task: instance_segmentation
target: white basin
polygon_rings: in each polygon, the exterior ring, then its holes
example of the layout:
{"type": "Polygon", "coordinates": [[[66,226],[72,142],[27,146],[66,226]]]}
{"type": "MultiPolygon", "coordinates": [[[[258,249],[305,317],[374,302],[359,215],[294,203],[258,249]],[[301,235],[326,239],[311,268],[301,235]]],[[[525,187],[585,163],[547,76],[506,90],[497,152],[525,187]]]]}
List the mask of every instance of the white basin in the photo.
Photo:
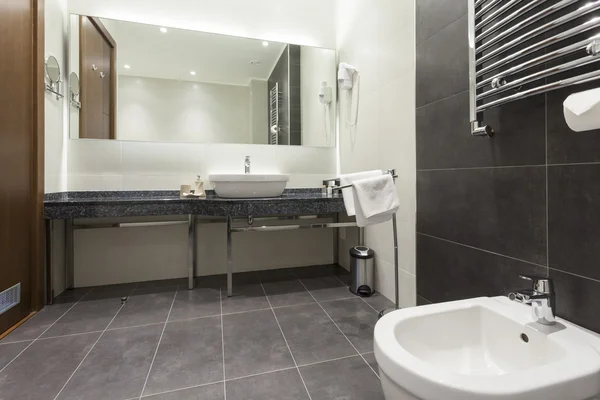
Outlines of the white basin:
{"type": "Polygon", "coordinates": [[[530,307],[513,302],[504,297],[484,297],[399,310],[388,314],[379,320],[375,328],[375,355],[379,365],[386,400],[482,400],[486,399],[535,400],[583,400],[600,398],[600,371],[600,336],[559,318],[556,325],[549,327],[532,322],[530,307]]]}
{"type": "Polygon", "coordinates": [[[211,174],[209,179],[218,196],[225,198],[254,198],[277,197],[282,194],[289,180],[289,175],[281,174],[211,174]]]}

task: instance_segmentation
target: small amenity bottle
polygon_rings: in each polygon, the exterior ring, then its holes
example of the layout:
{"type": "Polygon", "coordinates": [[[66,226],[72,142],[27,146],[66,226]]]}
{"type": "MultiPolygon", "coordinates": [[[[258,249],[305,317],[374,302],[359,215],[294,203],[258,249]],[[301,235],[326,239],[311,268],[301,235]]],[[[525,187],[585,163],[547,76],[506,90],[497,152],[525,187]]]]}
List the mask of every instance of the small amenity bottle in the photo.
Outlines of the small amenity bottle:
{"type": "Polygon", "coordinates": [[[202,197],[206,197],[206,194],[204,190],[204,183],[202,180],[200,174],[199,176],[198,174],[197,179],[195,182],[195,189],[194,194],[197,196],[202,197]]]}

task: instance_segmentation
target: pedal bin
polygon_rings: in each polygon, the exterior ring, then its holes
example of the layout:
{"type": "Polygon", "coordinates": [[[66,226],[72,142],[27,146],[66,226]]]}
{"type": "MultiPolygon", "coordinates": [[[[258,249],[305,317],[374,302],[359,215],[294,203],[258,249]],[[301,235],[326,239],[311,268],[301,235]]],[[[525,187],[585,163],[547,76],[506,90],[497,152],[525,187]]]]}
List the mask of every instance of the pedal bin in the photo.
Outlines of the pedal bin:
{"type": "Polygon", "coordinates": [[[375,254],[373,250],[365,246],[356,246],[350,249],[350,270],[351,274],[349,290],[356,295],[363,297],[367,297],[372,295],[374,291],[374,258],[375,254]]]}

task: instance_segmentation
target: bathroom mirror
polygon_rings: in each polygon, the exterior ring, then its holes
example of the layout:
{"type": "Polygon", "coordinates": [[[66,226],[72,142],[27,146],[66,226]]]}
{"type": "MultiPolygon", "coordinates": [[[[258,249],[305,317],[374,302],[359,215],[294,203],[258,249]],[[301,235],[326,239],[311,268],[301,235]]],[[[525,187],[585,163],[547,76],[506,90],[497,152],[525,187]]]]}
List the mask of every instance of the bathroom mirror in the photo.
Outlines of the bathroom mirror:
{"type": "Polygon", "coordinates": [[[79,81],[81,108],[70,107],[70,138],[87,139],[108,139],[133,141],[260,144],[265,145],[295,145],[325,147],[335,146],[336,78],[336,57],[335,50],[187,30],[71,14],[70,19],[70,79],[79,81]]]}
{"type": "Polygon", "coordinates": [[[78,75],[74,72],[73,71],[70,75],[70,89],[72,96],[76,98],[79,95],[80,91],[80,84],[78,75]]]}
{"type": "Polygon", "coordinates": [[[46,60],[45,67],[45,71],[48,78],[51,84],[57,84],[60,80],[60,68],[59,64],[57,60],[54,56],[49,56],[46,60]]]}

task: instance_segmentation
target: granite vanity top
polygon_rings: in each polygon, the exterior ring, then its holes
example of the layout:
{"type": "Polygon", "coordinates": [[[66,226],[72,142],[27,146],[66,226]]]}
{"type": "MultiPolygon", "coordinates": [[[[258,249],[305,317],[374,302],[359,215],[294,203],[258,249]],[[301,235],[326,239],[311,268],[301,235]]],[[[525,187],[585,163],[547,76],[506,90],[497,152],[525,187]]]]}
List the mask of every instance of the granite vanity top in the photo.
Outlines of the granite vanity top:
{"type": "Polygon", "coordinates": [[[281,197],[273,198],[233,199],[220,198],[212,191],[207,191],[207,198],[189,198],[181,199],[178,191],[102,191],[68,192],[46,194],[44,204],[44,219],[59,219],[109,217],[144,216],[190,214],[208,216],[245,216],[325,214],[345,211],[341,194],[336,194],[332,197],[327,197],[322,195],[321,189],[286,189],[281,197]]]}

